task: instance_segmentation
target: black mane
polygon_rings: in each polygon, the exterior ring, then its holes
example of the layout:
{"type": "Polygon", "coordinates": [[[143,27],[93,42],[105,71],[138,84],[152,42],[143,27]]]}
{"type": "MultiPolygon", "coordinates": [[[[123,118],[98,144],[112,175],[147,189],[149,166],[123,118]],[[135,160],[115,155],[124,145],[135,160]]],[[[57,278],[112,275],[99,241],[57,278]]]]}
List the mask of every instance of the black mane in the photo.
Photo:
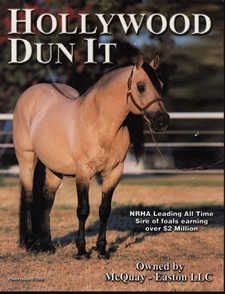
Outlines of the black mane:
{"type": "Polygon", "coordinates": [[[131,145],[131,150],[135,157],[137,161],[138,162],[144,151],[144,120],[142,115],[135,115],[131,113],[130,112],[124,122],[124,126],[125,124],[128,128],[131,142],[132,146],[131,145]]]}

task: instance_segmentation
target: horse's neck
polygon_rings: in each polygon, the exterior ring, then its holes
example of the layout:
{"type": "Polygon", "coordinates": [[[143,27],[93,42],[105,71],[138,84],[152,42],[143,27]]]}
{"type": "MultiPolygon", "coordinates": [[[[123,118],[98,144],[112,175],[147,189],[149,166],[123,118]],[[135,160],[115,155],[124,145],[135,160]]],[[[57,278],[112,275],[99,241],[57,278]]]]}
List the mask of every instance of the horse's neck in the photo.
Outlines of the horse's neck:
{"type": "Polygon", "coordinates": [[[127,94],[127,83],[131,68],[127,67],[120,69],[116,70],[108,74],[99,81],[96,85],[87,95],[84,99],[86,105],[90,110],[90,116],[91,117],[87,118],[90,122],[90,118],[93,120],[93,124],[97,126],[96,132],[102,135],[102,140],[111,141],[120,128],[122,124],[129,112],[126,96],[127,94]]]}

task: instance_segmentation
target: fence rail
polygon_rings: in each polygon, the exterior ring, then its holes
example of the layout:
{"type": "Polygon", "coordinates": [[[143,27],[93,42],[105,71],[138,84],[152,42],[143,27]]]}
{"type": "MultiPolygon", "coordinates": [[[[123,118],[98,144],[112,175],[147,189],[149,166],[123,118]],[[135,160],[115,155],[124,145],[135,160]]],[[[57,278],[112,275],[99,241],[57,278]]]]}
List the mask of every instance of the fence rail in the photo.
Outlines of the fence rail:
{"type": "MultiPolygon", "coordinates": [[[[171,119],[224,119],[224,113],[222,112],[170,112],[169,114],[171,119]]],[[[6,113],[4,114],[0,114],[0,120],[12,120],[13,118],[13,114],[11,113],[6,113]]]]}
{"type": "MultiPolygon", "coordinates": [[[[197,120],[216,120],[220,120],[224,119],[224,112],[170,112],[169,114],[171,119],[180,120],[188,120],[192,119],[197,120]]],[[[220,148],[224,147],[224,142],[159,142],[157,147],[168,148],[205,147],[216,148],[220,148]]],[[[191,173],[212,174],[223,173],[223,169],[198,170],[189,170],[191,171],[183,170],[185,171],[174,169],[148,169],[143,171],[132,172],[132,174],[138,174],[136,175],[147,174],[166,174],[191,173]]],[[[205,130],[201,131],[183,130],[171,130],[167,132],[167,134],[190,135],[198,136],[201,135],[223,135],[225,131],[221,130],[205,130]]],[[[12,169],[0,169],[0,174],[13,175],[18,175],[18,168],[12,169]]],[[[9,113],[0,114],[0,121],[11,120],[13,119],[13,114],[9,113]]],[[[14,148],[13,144],[7,142],[5,143],[0,143],[0,149],[10,148],[14,148]]],[[[150,142],[146,142],[144,145],[146,149],[155,147],[155,143],[150,142]]],[[[12,133],[9,131],[0,131],[0,135],[9,135],[12,133]]]]}
{"type": "MultiPolygon", "coordinates": [[[[184,142],[175,142],[177,143],[171,142],[159,142],[157,145],[159,147],[163,147],[167,148],[172,147],[209,147],[224,147],[224,143],[222,142],[184,142]]],[[[5,143],[1,144],[0,142],[0,148],[14,148],[14,145],[9,143],[5,143]]],[[[156,145],[157,144],[153,143],[145,143],[144,146],[145,148],[149,148],[153,147],[153,149],[156,145]]]]}

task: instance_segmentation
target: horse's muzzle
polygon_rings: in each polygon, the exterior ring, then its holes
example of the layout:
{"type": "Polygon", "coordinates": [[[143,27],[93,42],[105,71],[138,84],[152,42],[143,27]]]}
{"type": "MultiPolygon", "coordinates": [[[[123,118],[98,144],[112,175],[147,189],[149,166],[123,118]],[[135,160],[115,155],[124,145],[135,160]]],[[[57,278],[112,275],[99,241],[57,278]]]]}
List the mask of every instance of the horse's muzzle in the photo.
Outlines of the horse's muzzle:
{"type": "Polygon", "coordinates": [[[169,123],[169,116],[167,112],[157,111],[156,112],[146,113],[147,118],[150,120],[152,129],[157,132],[164,131],[166,131],[168,129],[169,123]]]}

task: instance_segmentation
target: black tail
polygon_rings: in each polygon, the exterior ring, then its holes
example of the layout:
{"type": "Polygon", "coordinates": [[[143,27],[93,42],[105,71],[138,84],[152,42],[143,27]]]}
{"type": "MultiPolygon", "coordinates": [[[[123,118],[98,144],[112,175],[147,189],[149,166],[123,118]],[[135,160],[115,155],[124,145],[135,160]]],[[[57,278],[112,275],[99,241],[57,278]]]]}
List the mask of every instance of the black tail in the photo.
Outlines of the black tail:
{"type": "Polygon", "coordinates": [[[40,226],[40,214],[42,210],[42,200],[44,191],[46,174],[46,168],[41,161],[38,160],[34,173],[33,186],[33,192],[32,211],[32,225],[33,233],[36,237],[38,235],[40,226]]]}

